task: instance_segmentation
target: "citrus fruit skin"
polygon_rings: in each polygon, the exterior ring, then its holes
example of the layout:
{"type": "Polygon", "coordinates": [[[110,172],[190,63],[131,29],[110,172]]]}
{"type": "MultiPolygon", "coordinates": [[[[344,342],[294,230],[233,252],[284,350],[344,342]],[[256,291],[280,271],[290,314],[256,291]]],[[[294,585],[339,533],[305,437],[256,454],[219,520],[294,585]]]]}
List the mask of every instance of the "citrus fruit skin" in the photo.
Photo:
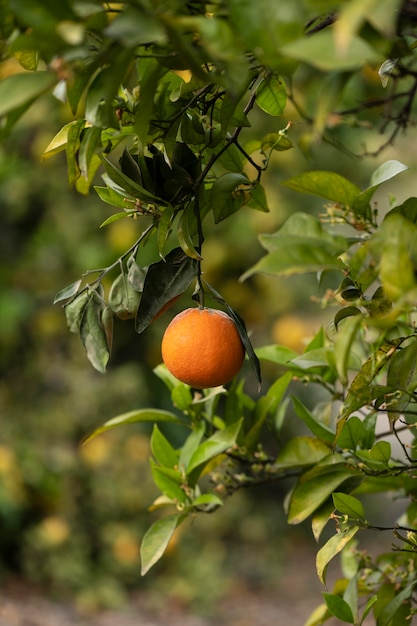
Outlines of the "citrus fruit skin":
{"type": "Polygon", "coordinates": [[[209,388],[225,384],[233,378],[241,368],[244,359],[245,351],[236,326],[231,317],[222,311],[208,308],[190,308],[181,312],[171,321],[164,334],[161,347],[163,360],[169,371],[179,380],[197,389],[209,388]]]}

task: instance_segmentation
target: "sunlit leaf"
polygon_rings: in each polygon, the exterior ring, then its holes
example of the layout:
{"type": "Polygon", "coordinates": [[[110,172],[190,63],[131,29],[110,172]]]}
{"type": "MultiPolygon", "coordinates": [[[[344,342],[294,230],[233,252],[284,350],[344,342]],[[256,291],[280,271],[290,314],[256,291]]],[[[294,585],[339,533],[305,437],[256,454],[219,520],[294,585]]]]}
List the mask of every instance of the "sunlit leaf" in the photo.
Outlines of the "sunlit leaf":
{"type": "Polygon", "coordinates": [[[191,457],[187,469],[186,467],[187,474],[189,474],[198,467],[204,466],[209,461],[233,446],[236,440],[242,425],[242,420],[239,421],[229,426],[222,430],[216,431],[211,437],[200,444],[191,457]]]}
{"type": "Polygon", "coordinates": [[[306,436],[298,436],[291,439],[281,450],[275,462],[276,466],[285,468],[304,467],[313,465],[321,460],[329,454],[329,447],[324,442],[317,438],[306,436]]]}
{"type": "Polygon", "coordinates": [[[354,184],[341,175],[334,172],[324,171],[310,171],[305,172],[283,182],[282,184],[296,191],[302,193],[315,195],[346,206],[353,206],[355,199],[362,191],[354,184]]]}
{"type": "Polygon", "coordinates": [[[140,550],[141,560],[141,574],[145,575],[149,570],[162,556],[165,551],[174,532],[178,526],[187,516],[182,513],[177,513],[162,518],[156,521],[148,530],[143,537],[140,550]]]}
{"type": "Polygon", "coordinates": [[[96,429],[83,440],[83,444],[87,443],[97,436],[114,428],[128,424],[148,422],[168,422],[177,424],[181,424],[185,423],[173,413],[163,410],[144,408],[127,412],[112,418],[96,429]]]}
{"type": "Polygon", "coordinates": [[[256,92],[256,103],[263,111],[273,116],[281,115],[284,112],[286,103],[286,89],[284,83],[279,77],[272,75],[272,76],[265,78],[261,83],[256,92]]]}
{"type": "Polygon", "coordinates": [[[165,436],[162,433],[156,423],[153,428],[151,439],[150,441],[152,453],[155,459],[160,465],[173,468],[178,465],[178,453],[172,446],[165,436]]]}
{"type": "Polygon", "coordinates": [[[318,576],[321,582],[325,585],[327,567],[329,563],[336,555],[340,553],[353,538],[359,530],[359,526],[353,525],[345,528],[335,535],[333,535],[319,551],[316,557],[316,567],[318,576]]]}

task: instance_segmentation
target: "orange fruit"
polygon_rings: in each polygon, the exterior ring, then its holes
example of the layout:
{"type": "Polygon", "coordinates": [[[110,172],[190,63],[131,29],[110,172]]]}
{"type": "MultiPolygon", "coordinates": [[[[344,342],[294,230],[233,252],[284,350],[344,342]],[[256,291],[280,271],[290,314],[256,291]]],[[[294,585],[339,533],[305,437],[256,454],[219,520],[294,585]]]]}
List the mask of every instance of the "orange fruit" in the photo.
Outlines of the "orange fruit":
{"type": "Polygon", "coordinates": [[[175,316],[165,331],[162,341],[162,358],[169,371],[179,380],[197,389],[207,388],[222,385],[230,381],[239,371],[243,363],[245,351],[236,326],[231,317],[222,311],[208,308],[189,308],[175,316]]]}

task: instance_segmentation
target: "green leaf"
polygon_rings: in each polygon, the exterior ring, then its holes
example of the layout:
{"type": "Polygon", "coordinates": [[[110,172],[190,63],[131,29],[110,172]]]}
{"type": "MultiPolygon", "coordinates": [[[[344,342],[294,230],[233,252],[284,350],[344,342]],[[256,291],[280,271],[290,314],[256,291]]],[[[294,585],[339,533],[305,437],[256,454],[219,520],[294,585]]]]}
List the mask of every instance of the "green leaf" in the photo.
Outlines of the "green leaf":
{"type": "Polygon", "coordinates": [[[284,112],[286,104],[286,89],[284,83],[279,77],[273,75],[264,79],[260,84],[256,92],[256,104],[265,112],[273,116],[279,116],[284,112]]]}
{"type": "Polygon", "coordinates": [[[391,444],[387,441],[379,441],[374,445],[370,451],[370,457],[377,462],[382,464],[388,468],[390,464],[391,454],[391,444]]]}
{"type": "Polygon", "coordinates": [[[77,124],[77,119],[63,126],[50,142],[44,151],[41,157],[42,161],[61,152],[65,150],[67,141],[68,133],[70,127],[77,124]]]}
{"type": "Polygon", "coordinates": [[[240,173],[232,172],[223,175],[216,179],[211,189],[211,200],[212,208],[216,224],[225,219],[240,209],[241,206],[246,203],[246,198],[245,193],[249,186],[250,182],[246,175],[240,173]]]}
{"type": "Polygon", "coordinates": [[[82,119],[78,119],[75,124],[69,126],[67,135],[66,152],[67,163],[68,181],[69,186],[73,187],[80,175],[80,171],[78,163],[78,153],[80,145],[80,137],[86,121],[82,119]]]}
{"type": "Polygon", "coordinates": [[[85,130],[82,137],[79,152],[78,161],[81,173],[84,178],[88,179],[89,168],[99,143],[101,148],[101,129],[96,127],[90,127],[85,130]]]}
{"type": "Polygon", "coordinates": [[[102,317],[105,308],[103,303],[94,292],[89,299],[82,317],[80,327],[80,337],[87,354],[88,359],[95,369],[101,373],[105,373],[107,364],[110,356],[110,343],[104,326],[102,317]]]}
{"type": "MultiPolygon", "coordinates": [[[[339,411],[339,417],[337,427],[337,439],[344,425],[349,416],[355,411],[363,406],[370,405],[373,400],[380,395],[380,390],[378,385],[373,385],[373,381],[378,374],[395,352],[397,348],[402,342],[404,338],[400,338],[386,342],[373,354],[367,359],[351,383],[345,400],[339,411]]],[[[386,393],[387,388],[385,387],[381,390],[386,393]]]]}
{"type": "Polygon", "coordinates": [[[326,605],[329,610],[335,617],[343,622],[354,624],[354,618],[352,610],[347,602],[341,597],[335,594],[323,592],[322,594],[324,598],[326,605]]]}
{"type": "Polygon", "coordinates": [[[338,258],[348,246],[347,239],[338,235],[334,235],[324,230],[319,220],[313,216],[303,213],[294,213],[276,233],[269,235],[260,235],[259,240],[269,253],[243,275],[242,280],[257,272],[263,272],[276,275],[290,275],[328,269],[340,269],[340,262],[338,258]]]}
{"type": "Polygon", "coordinates": [[[191,458],[197,449],[200,445],[205,433],[206,428],[203,420],[194,425],[193,429],[185,441],[180,450],[179,459],[179,466],[188,467],[191,458]]]}
{"type": "Polygon", "coordinates": [[[312,531],[316,542],[318,542],[325,527],[331,518],[331,517],[334,512],[334,507],[332,499],[328,498],[312,515],[312,531]]]}
{"type": "Polygon", "coordinates": [[[201,255],[197,248],[197,245],[194,241],[196,234],[192,232],[192,227],[195,226],[195,220],[194,207],[190,205],[183,210],[177,230],[177,234],[178,240],[183,251],[191,258],[201,261],[202,259],[201,255]]]}
{"type": "Polygon", "coordinates": [[[30,105],[34,100],[48,91],[56,84],[57,80],[56,76],[49,72],[42,71],[14,74],[3,79],[0,83],[0,117],[4,116],[24,105],[30,105]]]}
{"type": "Polygon", "coordinates": [[[124,413],[114,417],[107,421],[101,426],[96,429],[83,440],[83,444],[87,443],[97,436],[114,428],[128,424],[153,422],[167,422],[177,424],[181,424],[185,423],[173,413],[163,410],[144,408],[146,409],[135,410],[124,413]]]}
{"type": "Polygon", "coordinates": [[[185,504],[187,501],[187,496],[182,486],[184,479],[183,474],[177,469],[157,465],[152,458],[150,461],[152,476],[156,487],[167,497],[175,503],[180,503],[185,504]]]}
{"type": "Polygon", "coordinates": [[[372,212],[369,204],[375,192],[379,187],[380,185],[408,169],[409,168],[397,160],[391,160],[384,163],[372,174],[370,186],[362,192],[356,197],[352,208],[355,215],[371,220],[372,216],[372,212]]]}
{"type": "Polygon", "coordinates": [[[391,420],[396,420],[400,415],[401,411],[407,407],[410,401],[412,394],[417,387],[417,339],[413,339],[413,341],[403,348],[396,351],[388,363],[387,374],[387,386],[394,390],[394,396],[387,401],[388,408],[388,415],[391,420]]]}
{"type": "Polygon", "coordinates": [[[123,271],[116,278],[113,282],[108,295],[108,304],[115,315],[120,319],[124,320],[134,318],[137,312],[140,300],[140,293],[133,288],[128,279],[128,277],[123,267],[123,271]]]}
{"type": "Polygon", "coordinates": [[[259,359],[271,362],[280,365],[286,365],[293,359],[298,355],[291,349],[285,346],[281,346],[274,344],[257,348],[256,349],[256,353],[259,359]]]}
{"type": "Polygon", "coordinates": [[[198,261],[189,257],[181,248],[175,248],[167,255],[165,259],[150,265],[146,274],[142,295],[136,318],[135,326],[136,332],[140,333],[144,331],[147,327],[170,303],[181,295],[191,284],[196,279],[198,271],[198,261]]]}
{"type": "Polygon", "coordinates": [[[106,203],[112,206],[123,209],[124,212],[122,212],[112,215],[101,223],[99,227],[103,227],[119,219],[124,218],[129,216],[129,208],[134,206],[134,199],[131,197],[129,198],[128,194],[118,193],[114,190],[108,187],[101,187],[95,186],[94,188],[100,199],[106,203]]]}
{"type": "Polygon", "coordinates": [[[412,583],[408,585],[403,589],[395,595],[394,599],[389,602],[382,610],[378,617],[378,626],[389,626],[393,623],[392,621],[396,614],[401,608],[405,601],[409,599],[411,596],[417,583],[417,581],[413,581],[412,583]]]}
{"type": "Polygon", "coordinates": [[[63,300],[69,299],[76,295],[82,283],[82,279],[79,279],[61,290],[57,293],[52,303],[55,304],[63,300]]]}
{"type": "Polygon", "coordinates": [[[278,455],[274,465],[279,468],[286,468],[307,467],[316,464],[329,454],[329,446],[319,439],[308,436],[296,436],[291,439],[284,446],[278,455]]]}
{"type": "Polygon", "coordinates": [[[337,439],[338,446],[343,450],[350,450],[355,451],[358,447],[361,448],[365,447],[366,429],[361,419],[356,416],[352,416],[344,425],[337,439]]]}
{"type": "Polygon", "coordinates": [[[201,468],[210,461],[230,448],[234,445],[242,425],[242,419],[221,430],[217,431],[208,439],[201,443],[192,455],[186,469],[187,475],[197,468],[201,468]]]}
{"type": "Polygon", "coordinates": [[[357,315],[361,315],[361,311],[358,307],[354,306],[348,306],[338,311],[334,318],[334,324],[337,331],[338,329],[338,325],[340,322],[348,317],[357,316],[357,315]]]}
{"type": "Polygon", "coordinates": [[[297,368],[304,370],[320,367],[329,367],[329,365],[332,361],[333,349],[332,347],[324,347],[322,348],[308,350],[302,354],[292,359],[288,366],[289,367],[295,366],[297,368]]]}
{"type": "Polygon", "coordinates": [[[269,415],[273,415],[277,410],[282,401],[286,391],[292,379],[292,374],[287,372],[273,383],[268,390],[266,394],[257,401],[253,414],[253,423],[245,437],[243,445],[249,450],[254,450],[257,446],[260,440],[261,431],[264,423],[269,415]]]}
{"type": "Polygon", "coordinates": [[[365,513],[364,508],[361,502],[355,497],[351,495],[340,492],[334,492],[332,496],[335,508],[341,513],[347,515],[351,520],[356,521],[365,521],[365,513]]]}
{"type": "Polygon", "coordinates": [[[379,265],[379,272],[384,292],[387,298],[393,301],[405,296],[417,286],[415,271],[417,263],[417,226],[411,223],[401,215],[397,213],[386,217],[380,228],[372,237],[370,241],[371,252],[379,265]]]}
{"type": "Polygon", "coordinates": [[[356,198],[361,192],[359,188],[344,177],[336,173],[327,171],[312,171],[303,173],[285,181],[281,184],[301,193],[315,195],[348,207],[352,207],[356,198]]]}
{"type": "Polygon", "coordinates": [[[352,349],[361,329],[363,319],[362,315],[354,315],[354,316],[346,318],[343,324],[336,334],[334,345],[334,356],[336,369],[342,385],[346,385],[348,380],[348,371],[351,365],[352,355],[352,349]]]}
{"type": "Polygon", "coordinates": [[[117,186],[113,189],[122,194],[127,194],[132,198],[138,198],[146,203],[150,203],[165,204],[165,202],[147,190],[132,179],[127,176],[116,166],[108,159],[104,156],[102,156],[103,161],[108,177],[103,176],[103,180],[113,188],[113,186],[109,183],[113,182],[117,186]]]}
{"type": "Polygon", "coordinates": [[[335,535],[331,537],[319,551],[316,557],[316,567],[318,576],[321,582],[325,585],[327,567],[329,563],[336,555],[340,553],[353,538],[359,530],[359,526],[353,525],[345,528],[335,535]]]}
{"type": "Polygon", "coordinates": [[[143,537],[140,550],[141,562],[141,574],[145,575],[149,570],[162,556],[165,551],[172,536],[177,527],[184,521],[187,515],[182,513],[177,513],[162,518],[156,521],[148,530],[143,537]]]}
{"type": "Polygon", "coordinates": [[[138,61],[138,74],[140,77],[140,99],[135,112],[135,130],[142,144],[146,145],[149,123],[154,110],[154,100],[159,80],[169,71],[165,68],[155,59],[146,58],[138,61]]]}
{"type": "Polygon", "coordinates": [[[303,404],[296,396],[292,398],[296,414],[300,417],[312,433],[327,444],[332,445],[334,442],[335,432],[330,428],[315,417],[303,404]]]}
{"type": "Polygon", "coordinates": [[[341,457],[334,455],[330,455],[314,467],[303,474],[300,478],[291,496],[288,515],[288,523],[292,524],[296,524],[300,523],[306,519],[323,504],[332,493],[346,481],[354,476],[354,472],[349,470],[340,462],[341,457]]]}
{"type": "Polygon", "coordinates": [[[167,439],[161,432],[157,424],[154,424],[150,442],[152,452],[155,459],[159,464],[165,467],[174,468],[178,465],[178,460],[179,454],[172,446],[167,439]]]}
{"type": "Polygon", "coordinates": [[[214,506],[216,507],[223,506],[223,502],[216,494],[210,493],[206,493],[200,495],[196,498],[191,503],[193,507],[198,507],[205,506],[209,505],[210,507],[214,506]]]}
{"type": "Polygon", "coordinates": [[[78,334],[80,330],[81,323],[86,309],[87,304],[90,298],[89,292],[84,291],[64,306],[65,313],[66,317],[67,325],[70,332],[78,334]]]}
{"type": "Polygon", "coordinates": [[[383,60],[380,54],[368,43],[363,39],[357,36],[351,37],[349,44],[346,50],[339,50],[332,29],[326,29],[311,36],[298,39],[282,46],[280,51],[287,56],[304,62],[326,72],[334,70],[354,70],[361,67],[366,63],[377,63],[383,60]]]}

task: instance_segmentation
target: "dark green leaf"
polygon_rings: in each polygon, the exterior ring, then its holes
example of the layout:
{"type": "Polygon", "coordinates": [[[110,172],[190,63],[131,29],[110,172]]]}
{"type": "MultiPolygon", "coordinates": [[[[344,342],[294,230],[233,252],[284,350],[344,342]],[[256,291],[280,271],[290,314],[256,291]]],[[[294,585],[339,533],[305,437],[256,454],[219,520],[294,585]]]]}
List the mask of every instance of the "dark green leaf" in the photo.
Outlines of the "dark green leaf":
{"type": "Polygon", "coordinates": [[[137,312],[140,300],[140,294],[132,286],[124,269],[116,278],[113,282],[109,292],[108,301],[109,306],[116,316],[123,320],[135,317],[137,312]]]}
{"type": "Polygon", "coordinates": [[[115,183],[117,187],[116,191],[130,195],[133,198],[138,198],[147,203],[153,202],[165,204],[165,202],[156,196],[127,176],[106,157],[102,157],[106,171],[110,179],[115,183]]]}
{"type": "Polygon", "coordinates": [[[150,265],[146,274],[141,301],[138,310],[136,318],[136,332],[141,333],[153,320],[167,304],[178,297],[191,285],[192,281],[196,279],[198,270],[198,262],[186,255],[181,248],[176,248],[167,255],[165,259],[150,265]]]}
{"type": "Polygon", "coordinates": [[[89,360],[95,369],[102,373],[105,373],[107,364],[110,356],[110,349],[109,340],[103,322],[102,318],[104,307],[103,303],[94,292],[89,298],[81,320],[80,331],[80,337],[87,354],[89,360]]]}
{"type": "Polygon", "coordinates": [[[344,319],[348,317],[359,315],[361,315],[361,310],[354,306],[350,306],[342,309],[338,311],[334,318],[334,323],[337,330],[337,328],[338,324],[344,319]]]}
{"type": "Polygon", "coordinates": [[[212,208],[216,223],[220,222],[239,210],[242,205],[246,203],[246,195],[250,182],[246,175],[238,173],[228,173],[219,177],[212,186],[211,193],[211,198],[212,208]]]}
{"type": "Polygon", "coordinates": [[[70,302],[65,306],[65,312],[67,324],[69,331],[78,334],[80,330],[81,323],[86,309],[87,304],[89,300],[89,294],[85,291],[70,302]]]}
{"type": "Polygon", "coordinates": [[[353,624],[355,620],[353,615],[352,610],[348,603],[341,597],[335,594],[323,592],[323,596],[327,606],[330,612],[339,620],[343,622],[349,623],[353,624]]]}

